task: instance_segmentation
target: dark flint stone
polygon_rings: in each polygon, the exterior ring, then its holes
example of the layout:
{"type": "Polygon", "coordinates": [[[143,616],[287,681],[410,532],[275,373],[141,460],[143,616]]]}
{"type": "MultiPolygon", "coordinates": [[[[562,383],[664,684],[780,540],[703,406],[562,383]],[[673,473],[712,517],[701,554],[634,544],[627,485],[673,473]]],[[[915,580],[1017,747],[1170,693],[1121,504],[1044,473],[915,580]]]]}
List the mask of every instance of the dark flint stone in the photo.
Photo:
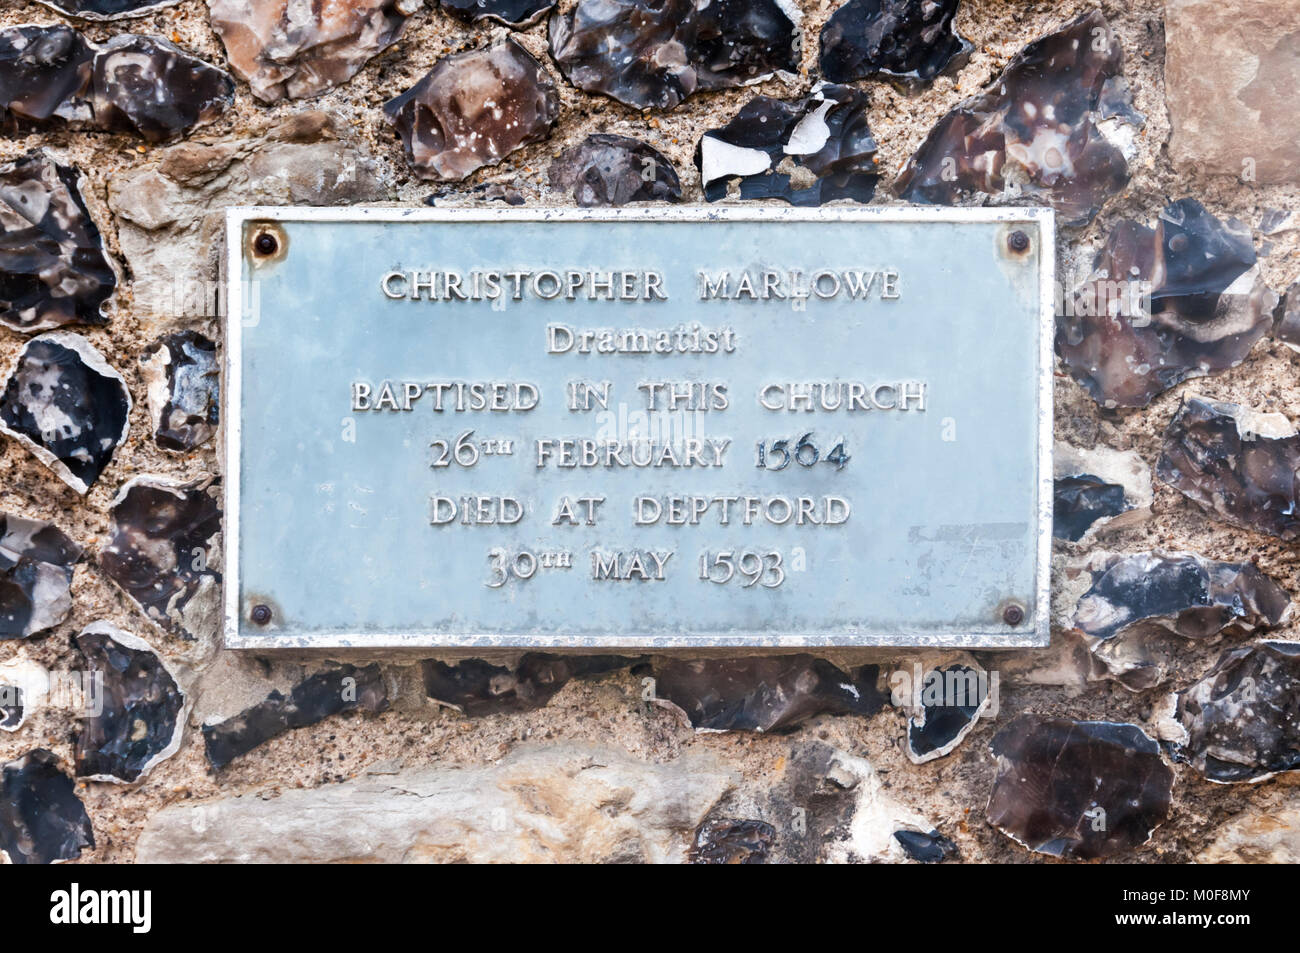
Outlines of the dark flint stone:
{"type": "Polygon", "coordinates": [[[619,135],[597,134],[587,137],[583,142],[564,151],[550,166],[549,177],[552,188],[571,190],[576,203],[581,207],[618,206],[641,201],[681,201],[682,193],[679,178],[671,162],[653,147],[637,139],[619,135]]]}
{"type": "Polygon", "coordinates": [[[1105,84],[1121,75],[1122,51],[1101,11],[1093,11],[1023,48],[982,94],[962,102],[938,122],[916,153],[908,160],[895,185],[896,195],[908,202],[950,205],[987,198],[994,204],[1050,204],[1066,226],[1089,222],[1105,202],[1129,181],[1126,154],[1103,134],[1102,98],[1106,91],[1106,115],[1116,116],[1116,98],[1122,98],[1122,86],[1105,84]],[[1097,50],[1097,39],[1104,38],[1103,49],[1097,50]]]}
{"type": "Polygon", "coordinates": [[[1155,624],[1187,638],[1206,638],[1227,630],[1237,635],[1282,624],[1290,618],[1291,599],[1287,592],[1252,564],[1211,561],[1192,554],[1152,553],[1116,556],[1092,573],[1094,583],[1078,603],[1072,620],[1076,628],[1092,639],[1111,639],[1137,626],[1155,624]]]}
{"type": "Polygon", "coordinates": [[[82,337],[64,332],[52,332],[27,341],[0,399],[0,430],[20,440],[47,466],[77,492],[84,495],[107,467],[119,445],[126,440],[131,399],[123,380],[82,337]]]}
{"type": "Polygon", "coordinates": [[[634,108],[672,109],[695,92],[741,86],[780,70],[799,72],[798,27],[775,0],[714,0],[702,4],[687,0],[580,0],[572,11],[554,14],[549,21],[550,52],[563,74],[580,90],[607,95],[634,108]]]}
{"type": "Polygon", "coordinates": [[[155,9],[176,5],[182,0],[37,0],[43,5],[70,16],[93,20],[107,20],[140,16],[155,9]]]}
{"type": "Polygon", "coordinates": [[[1257,781],[1276,773],[1300,769],[1300,642],[1264,640],[1226,652],[1210,672],[1178,696],[1176,715],[1187,735],[1175,748],[1175,755],[1209,780],[1222,783],[1257,781]]]}
{"type": "Polygon", "coordinates": [[[17,331],[38,331],[75,323],[96,325],[107,323],[100,309],[116,287],[116,277],[105,255],[100,235],[78,190],[76,170],[58,164],[44,153],[34,153],[0,166],[0,322],[17,331]]]}
{"type": "Polygon", "coordinates": [[[1161,756],[1159,745],[1136,725],[1042,717],[1026,713],[1016,716],[999,731],[990,745],[997,762],[997,772],[987,810],[989,822],[1025,847],[1036,852],[1069,859],[1088,859],[1108,856],[1142,845],[1169,814],[1174,772],[1161,756]]]}
{"type": "Polygon", "coordinates": [[[842,199],[865,203],[871,200],[879,177],[876,165],[877,146],[867,119],[868,95],[846,86],[824,85],[807,98],[788,103],[762,95],[749,101],[725,126],[705,132],[696,147],[695,161],[707,201],[727,199],[732,182],[737,182],[740,199],[781,199],[797,206],[815,206],[842,199]]]}
{"type": "Polygon", "coordinates": [[[161,477],[143,476],[132,479],[122,488],[112,506],[108,544],[101,551],[99,559],[103,572],[138,604],[147,617],[167,631],[191,640],[207,630],[201,615],[216,611],[221,574],[210,566],[218,564],[221,523],[217,480],[208,476],[184,484],[161,477]]]}
{"type": "Polygon", "coordinates": [[[1092,276],[1071,294],[1071,308],[1057,320],[1056,348],[1069,372],[1097,402],[1107,407],[1145,407],[1156,395],[1186,379],[1219,372],[1240,363],[1252,347],[1269,330],[1275,298],[1257,274],[1250,286],[1228,293],[1229,286],[1255,267],[1256,258],[1249,229],[1237,221],[1222,222],[1191,198],[1167,206],[1154,229],[1127,220],[1116,224],[1094,262],[1092,276]]]}
{"type": "Polygon", "coordinates": [[[943,836],[936,830],[926,833],[904,830],[894,831],[894,836],[910,859],[922,863],[938,863],[957,854],[957,847],[951,840],[943,836]]]}
{"type": "Polygon", "coordinates": [[[832,14],[821,31],[819,64],[824,78],[837,83],[876,78],[890,80],[909,92],[917,92],[942,74],[960,69],[966,62],[974,45],[957,33],[953,21],[961,0],[849,0],[832,14]]]}
{"type": "Polygon", "coordinates": [[[1077,476],[1058,478],[1054,483],[1053,535],[1057,538],[1076,542],[1085,535],[1091,526],[1099,520],[1118,515],[1128,510],[1123,486],[1105,482],[1090,473],[1077,476]]]}
{"type": "Polygon", "coordinates": [[[382,712],[388,709],[389,701],[380,665],[373,663],[363,668],[346,665],[308,677],[293,688],[288,698],[275,690],[263,701],[224,721],[201,726],[207,758],[214,768],[222,768],[238,757],[287,731],[315,724],[332,715],[351,711],[382,712]]]}
{"type": "Polygon", "coordinates": [[[440,0],[440,8],[451,17],[465,23],[473,23],[484,20],[493,20],[515,28],[525,27],[534,24],[547,12],[556,7],[556,0],[440,0]]]}
{"type": "Polygon", "coordinates": [[[586,656],[564,656],[541,653],[527,653],[521,657],[514,670],[474,658],[450,665],[432,658],[421,663],[425,690],[430,698],[456,707],[470,716],[529,711],[543,707],[572,679],[598,676],[636,664],[639,659],[610,655],[586,656]]]}
{"type": "Polygon", "coordinates": [[[1300,435],[1266,436],[1257,429],[1268,419],[1238,405],[1189,397],[1184,400],[1165,431],[1161,453],[1156,466],[1157,477],[1226,522],[1290,541],[1300,536],[1300,506],[1297,499],[1297,472],[1300,468],[1300,435]]]}
{"type": "Polygon", "coordinates": [[[656,699],[667,701],[683,711],[696,729],[721,730],[784,731],[820,714],[872,715],[881,710],[888,696],[877,689],[878,665],[863,666],[847,673],[825,660],[804,654],[784,656],[701,660],[659,659],[654,668],[656,699]]]}
{"type": "Polygon", "coordinates": [[[74,638],[86,661],[89,674],[102,680],[102,712],[84,716],[76,743],[76,776],[133,783],[160,761],[174,753],[180,745],[185,696],[155,651],[144,641],[127,635],[104,623],[94,623],[74,638]]]}
{"type": "Polygon", "coordinates": [[[25,638],[52,627],[65,619],[72,606],[70,590],[75,564],[82,554],[82,548],[51,523],[0,512],[0,639],[25,638]]]}
{"type": "Polygon", "coordinates": [[[761,864],[766,862],[776,837],[776,830],[772,825],[762,821],[719,818],[708,820],[700,826],[689,854],[690,864],[761,864]]]}
{"type": "Polygon", "coordinates": [[[148,379],[148,391],[155,441],[165,450],[180,452],[191,450],[207,442],[216,432],[218,424],[220,367],[218,363],[215,342],[191,329],[167,334],[149,347],[141,359],[148,379]]]}
{"type": "Polygon", "coordinates": [[[83,805],[75,792],[73,780],[58,768],[58,758],[46,749],[38,748],[0,766],[0,851],[12,864],[45,864],[77,858],[83,848],[95,846],[92,825],[83,805]]]}
{"type": "Polygon", "coordinates": [[[967,665],[951,665],[930,673],[927,678],[935,678],[940,691],[933,693],[929,683],[922,690],[923,703],[920,715],[908,719],[907,740],[911,760],[921,763],[947,754],[959,743],[972,726],[987,697],[987,683],[982,672],[967,665]],[[924,703],[933,700],[934,704],[924,703]]]}
{"type": "Polygon", "coordinates": [[[515,150],[546,137],[559,114],[559,97],[554,83],[543,66],[509,36],[483,48],[442,57],[422,79],[383,107],[388,120],[403,141],[408,161],[423,180],[460,181],[478,169],[496,163],[515,150]]]}
{"type": "Polygon", "coordinates": [[[109,131],[131,132],[154,144],[183,134],[222,115],[234,102],[235,82],[229,74],[190,55],[166,40],[134,35],[121,35],[113,38],[96,53],[93,66],[92,99],[96,126],[109,131]]]}
{"type": "Polygon", "coordinates": [[[93,52],[80,33],[65,25],[25,26],[0,30],[0,121],[15,119],[41,123],[56,118],[67,120],[84,120],[90,118],[89,106],[82,97],[89,81],[93,52]]]}

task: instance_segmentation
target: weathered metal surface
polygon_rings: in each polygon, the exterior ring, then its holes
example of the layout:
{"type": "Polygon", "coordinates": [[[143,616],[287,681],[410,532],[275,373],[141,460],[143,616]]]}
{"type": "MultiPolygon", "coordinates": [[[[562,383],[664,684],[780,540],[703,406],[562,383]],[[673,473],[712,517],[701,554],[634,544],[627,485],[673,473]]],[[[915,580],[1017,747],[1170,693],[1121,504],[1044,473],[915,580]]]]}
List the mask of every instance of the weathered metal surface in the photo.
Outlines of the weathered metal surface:
{"type": "Polygon", "coordinates": [[[1048,641],[1053,217],[1044,209],[707,209],[603,210],[234,209],[228,214],[226,386],[226,644],[237,647],[913,645],[1019,646],[1048,641]]]}

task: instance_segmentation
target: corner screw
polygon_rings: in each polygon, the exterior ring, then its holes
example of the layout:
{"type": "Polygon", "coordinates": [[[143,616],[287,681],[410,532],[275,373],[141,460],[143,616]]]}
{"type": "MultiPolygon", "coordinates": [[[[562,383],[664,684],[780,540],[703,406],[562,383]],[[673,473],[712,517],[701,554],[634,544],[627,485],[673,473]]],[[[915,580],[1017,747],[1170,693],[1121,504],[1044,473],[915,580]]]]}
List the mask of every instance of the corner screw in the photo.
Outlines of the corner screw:
{"type": "Polygon", "coordinates": [[[265,232],[258,235],[254,242],[255,251],[259,254],[265,256],[269,256],[275,254],[278,249],[278,242],[274,235],[265,232]]]}
{"type": "Polygon", "coordinates": [[[1007,625],[1016,626],[1020,624],[1024,621],[1025,613],[1023,607],[1017,604],[1011,604],[1006,607],[1002,614],[1003,620],[1007,625]]]}
{"type": "Polygon", "coordinates": [[[1020,230],[1012,231],[1008,236],[1007,241],[1010,250],[1017,253],[1022,253],[1028,250],[1030,246],[1030,240],[1027,234],[1020,230]]]}
{"type": "Polygon", "coordinates": [[[262,604],[258,604],[251,609],[250,617],[252,622],[258,625],[266,625],[271,621],[273,613],[269,606],[262,604]]]}

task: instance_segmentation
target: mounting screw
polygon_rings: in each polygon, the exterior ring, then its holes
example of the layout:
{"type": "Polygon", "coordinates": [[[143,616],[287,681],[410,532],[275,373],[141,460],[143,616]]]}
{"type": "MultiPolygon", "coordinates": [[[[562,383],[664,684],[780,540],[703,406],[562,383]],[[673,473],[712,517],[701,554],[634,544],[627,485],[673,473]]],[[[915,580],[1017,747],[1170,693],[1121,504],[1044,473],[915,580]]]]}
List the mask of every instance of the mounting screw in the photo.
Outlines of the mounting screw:
{"type": "Polygon", "coordinates": [[[1003,611],[1002,616],[1003,620],[1007,625],[1016,626],[1022,623],[1025,617],[1025,611],[1023,607],[1014,603],[1007,606],[1003,611]]]}
{"type": "Polygon", "coordinates": [[[258,604],[252,608],[250,615],[251,621],[258,625],[266,625],[271,621],[273,614],[271,608],[264,604],[258,604]]]}
{"type": "Polygon", "coordinates": [[[1029,236],[1023,231],[1017,230],[1012,232],[1008,236],[1007,241],[1009,249],[1016,253],[1023,253],[1029,249],[1030,245],[1030,241],[1029,236]]]}
{"type": "Polygon", "coordinates": [[[270,256],[275,254],[278,250],[279,244],[275,236],[268,232],[263,232],[256,237],[254,241],[254,248],[257,253],[264,256],[270,256]]]}

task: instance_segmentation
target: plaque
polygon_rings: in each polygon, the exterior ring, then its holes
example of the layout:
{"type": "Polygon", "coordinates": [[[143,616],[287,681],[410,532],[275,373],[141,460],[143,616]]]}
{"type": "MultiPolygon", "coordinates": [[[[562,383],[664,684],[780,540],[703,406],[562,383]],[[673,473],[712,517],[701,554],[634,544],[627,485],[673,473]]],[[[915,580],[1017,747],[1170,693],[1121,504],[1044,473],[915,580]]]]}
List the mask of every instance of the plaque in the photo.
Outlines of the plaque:
{"type": "Polygon", "coordinates": [[[1046,209],[761,208],[511,209],[233,209],[227,214],[225,381],[226,644],[239,648],[911,646],[1006,647],[1047,644],[1051,513],[1053,219],[1046,209]]]}

